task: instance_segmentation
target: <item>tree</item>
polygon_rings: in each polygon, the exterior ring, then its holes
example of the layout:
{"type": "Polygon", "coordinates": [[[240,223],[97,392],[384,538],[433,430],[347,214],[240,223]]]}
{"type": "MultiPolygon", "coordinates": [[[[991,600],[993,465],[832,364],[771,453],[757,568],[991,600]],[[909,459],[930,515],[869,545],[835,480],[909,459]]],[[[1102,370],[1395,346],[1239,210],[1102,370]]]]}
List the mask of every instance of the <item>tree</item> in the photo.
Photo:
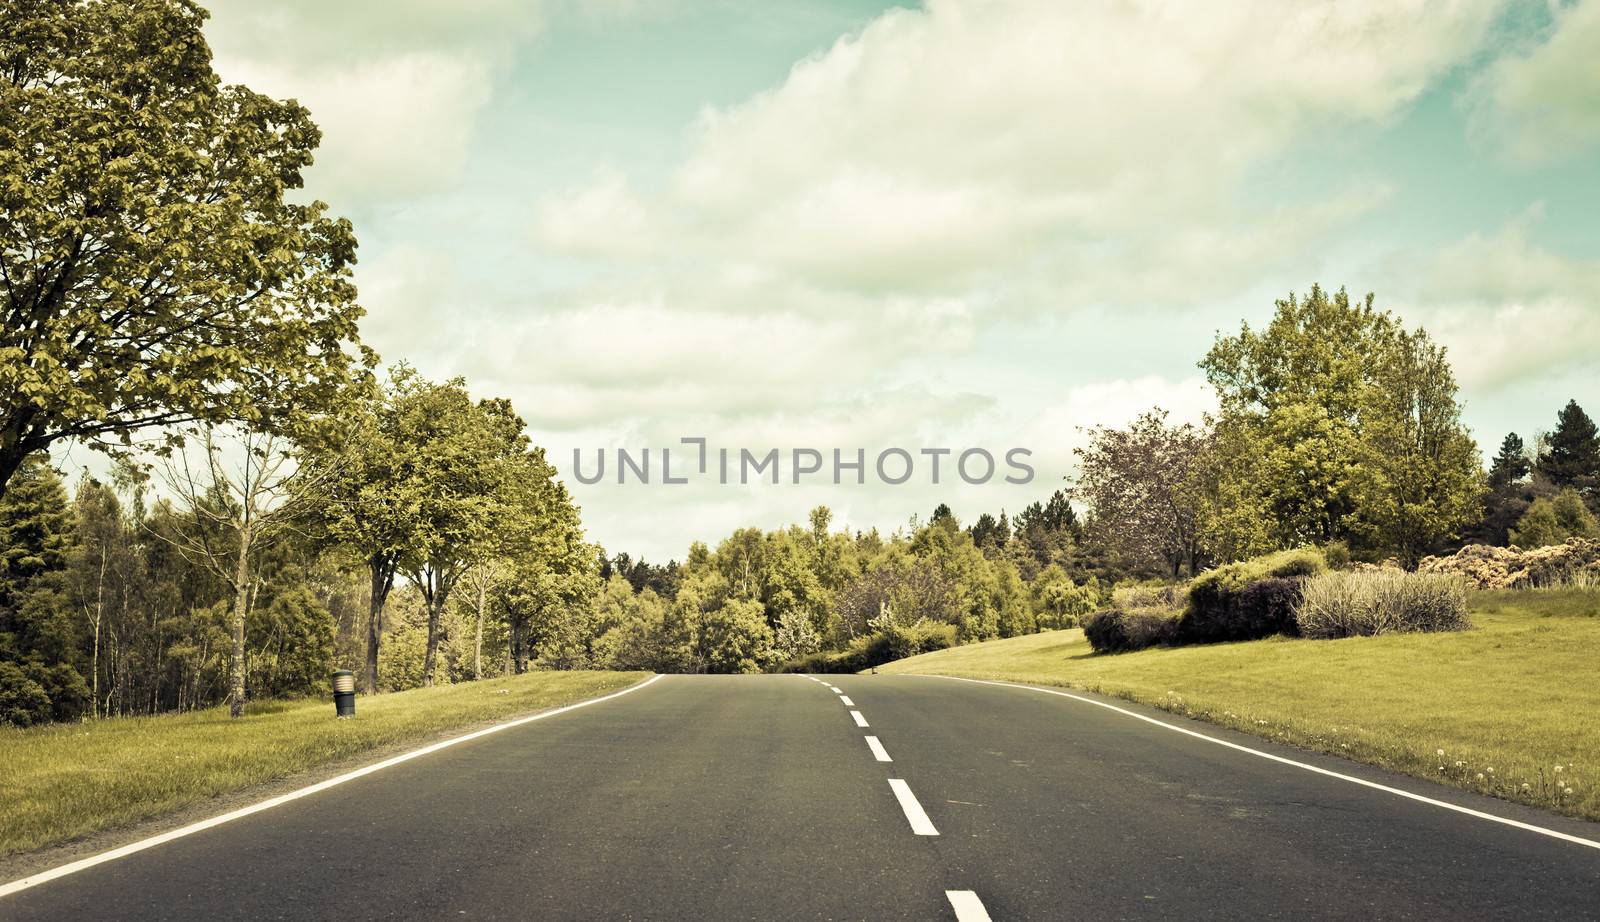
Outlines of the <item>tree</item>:
{"type": "Polygon", "coordinates": [[[1191,576],[1197,572],[1201,555],[1199,475],[1209,450],[1209,437],[1194,425],[1168,426],[1166,411],[1157,408],[1139,415],[1125,431],[1101,426],[1090,431],[1088,445],[1075,451],[1080,460],[1080,474],[1072,495],[1085,501],[1093,511],[1089,530],[1132,560],[1157,560],[1176,578],[1186,565],[1191,576]]]}
{"type": "Polygon", "coordinates": [[[1558,427],[1549,435],[1547,445],[1540,454],[1536,466],[1537,472],[1556,487],[1574,487],[1587,496],[1600,490],[1600,435],[1595,424],[1574,399],[1570,400],[1558,415],[1558,427]]]}
{"type": "Polygon", "coordinates": [[[276,101],[241,86],[219,86],[201,28],[207,13],[188,0],[89,0],[83,3],[0,0],[0,113],[0,390],[0,496],[26,457],[62,439],[82,440],[107,451],[122,451],[148,427],[233,420],[267,428],[324,405],[350,380],[353,365],[371,355],[357,344],[355,290],[349,279],[356,243],[348,221],[327,217],[325,204],[287,202],[321,137],[298,103],[276,101]]]}
{"type": "Polygon", "coordinates": [[[1488,477],[1488,487],[1493,490],[1500,490],[1522,482],[1532,472],[1532,465],[1529,460],[1524,442],[1518,434],[1513,432],[1506,435],[1497,454],[1492,462],[1488,477]]]}
{"type": "Polygon", "coordinates": [[[1576,490],[1567,488],[1554,496],[1535,500],[1510,533],[1511,543],[1526,550],[1561,543],[1570,538],[1600,538],[1600,527],[1576,490]]]}
{"type": "Polygon", "coordinates": [[[0,683],[0,697],[14,695],[10,705],[0,704],[0,720],[22,725],[77,716],[89,704],[89,691],[77,667],[80,634],[66,593],[67,569],[75,548],[71,510],[61,480],[42,454],[28,457],[17,473],[14,488],[0,499],[0,663],[12,669],[0,683]]]}
{"type": "MultiPolygon", "coordinates": [[[[438,386],[412,377],[397,385],[402,430],[417,434],[417,451],[409,458],[408,493],[418,518],[417,542],[399,559],[399,568],[422,595],[429,616],[423,670],[424,686],[433,686],[441,616],[459,578],[475,564],[492,556],[498,531],[512,523],[515,507],[507,502],[519,476],[528,476],[528,469],[516,464],[529,450],[523,423],[504,399],[472,401],[459,377],[438,386]]],[[[542,451],[536,449],[539,465],[543,465],[542,451]]]]}
{"type": "Polygon", "coordinates": [[[1397,554],[1403,566],[1412,568],[1443,539],[1454,537],[1475,520],[1482,508],[1482,477],[1477,446],[1461,420],[1455,380],[1443,348],[1433,344],[1423,330],[1408,331],[1395,325],[1384,330],[1374,354],[1360,407],[1360,461],[1362,476],[1352,489],[1358,503],[1352,530],[1369,545],[1397,554]]]}
{"type": "Polygon", "coordinates": [[[384,611],[402,560],[422,544],[424,526],[419,492],[427,488],[418,473],[425,468],[421,459],[430,449],[427,409],[413,406],[428,399],[431,387],[403,363],[390,370],[390,386],[354,396],[345,414],[351,432],[347,439],[314,443],[309,454],[327,475],[320,481],[314,503],[321,533],[359,558],[368,570],[368,605],[365,665],[360,679],[365,693],[377,692],[384,611]]]}
{"type": "Polygon", "coordinates": [[[1212,550],[1224,561],[1303,544],[1346,541],[1374,555],[1394,553],[1412,561],[1423,547],[1455,534],[1472,520],[1479,492],[1477,459],[1467,448],[1469,435],[1460,424],[1454,381],[1444,354],[1422,330],[1406,331],[1390,313],[1373,308],[1373,295],[1354,303],[1343,290],[1331,295],[1314,285],[1307,297],[1279,300],[1273,320],[1259,333],[1245,324],[1237,336],[1219,338],[1201,364],[1219,399],[1214,461],[1207,478],[1202,520],[1212,550]]]}
{"type": "Polygon", "coordinates": [[[283,536],[303,509],[306,497],[314,493],[316,477],[311,470],[296,463],[283,439],[269,432],[233,431],[225,444],[213,427],[201,426],[199,464],[192,464],[187,450],[162,465],[166,485],[182,502],[193,527],[160,534],[189,562],[210,572],[230,589],[229,630],[231,641],[229,700],[231,717],[243,716],[247,691],[246,630],[258,585],[257,562],[262,551],[283,536]]]}

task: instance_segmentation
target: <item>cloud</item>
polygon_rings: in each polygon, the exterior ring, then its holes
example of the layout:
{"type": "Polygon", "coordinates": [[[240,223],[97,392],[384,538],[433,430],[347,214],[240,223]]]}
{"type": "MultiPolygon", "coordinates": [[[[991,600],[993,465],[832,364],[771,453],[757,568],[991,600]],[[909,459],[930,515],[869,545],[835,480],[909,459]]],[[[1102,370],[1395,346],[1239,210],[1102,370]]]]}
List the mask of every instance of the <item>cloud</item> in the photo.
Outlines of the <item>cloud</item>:
{"type": "Polygon", "coordinates": [[[1600,3],[1591,1],[1556,9],[1546,40],[1523,53],[1507,55],[1494,62],[1478,80],[1468,98],[1472,111],[1472,129],[1476,138],[1519,164],[1538,165],[1582,153],[1600,144],[1600,3]]]}
{"type": "Polygon", "coordinates": [[[1532,238],[1540,216],[1537,206],[1489,235],[1473,234],[1431,253],[1402,253],[1392,259],[1386,271],[1400,282],[1406,319],[1422,323],[1448,349],[1462,383],[1469,388],[1493,389],[1524,381],[1600,366],[1600,260],[1570,258],[1538,245],[1532,238]]]}
{"type": "MultiPolygon", "coordinates": [[[[922,10],[893,10],[792,69],[783,84],[734,107],[705,110],[690,132],[689,152],[664,190],[627,200],[626,215],[651,214],[660,249],[747,263],[764,271],[862,291],[969,288],[1031,266],[1090,263],[1113,239],[1114,256],[1228,251],[1248,262],[1254,243],[1266,259],[1278,248],[1283,216],[1242,206],[1235,192],[1252,170],[1311,138],[1331,137],[1343,126],[1390,117],[1481,44],[1492,17],[1489,2],[1340,3],[1291,8],[1265,3],[1227,7],[1109,2],[1064,4],[1042,0],[935,0],[922,10]],[[1232,247],[1207,242],[1198,227],[1231,231],[1232,247]]],[[[588,233],[566,228],[543,242],[594,254],[616,212],[596,208],[588,233]]],[[[610,175],[563,197],[568,202],[610,201],[619,181],[610,175]]],[[[1333,217],[1351,190],[1302,205],[1333,217]]],[[[618,234],[618,255],[637,251],[637,238],[618,234]]],[[[564,214],[581,223],[585,213],[569,207],[564,214]]]]}
{"type": "Polygon", "coordinates": [[[401,201],[452,187],[464,169],[476,120],[490,100],[494,80],[517,44],[538,34],[543,24],[539,7],[506,0],[479,0],[455,5],[428,0],[264,3],[218,0],[206,30],[221,78],[279,98],[296,98],[307,106],[324,139],[306,179],[309,191],[344,208],[401,201]]]}

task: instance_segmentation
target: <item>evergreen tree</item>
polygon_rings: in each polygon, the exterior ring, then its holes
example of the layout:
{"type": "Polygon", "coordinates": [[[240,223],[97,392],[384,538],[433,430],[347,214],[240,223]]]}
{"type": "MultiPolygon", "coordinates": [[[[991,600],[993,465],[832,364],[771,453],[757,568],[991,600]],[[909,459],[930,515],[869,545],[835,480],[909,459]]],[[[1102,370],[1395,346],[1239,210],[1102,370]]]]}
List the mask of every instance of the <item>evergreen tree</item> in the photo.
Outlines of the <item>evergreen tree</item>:
{"type": "Polygon", "coordinates": [[[1600,435],[1594,422],[1573,399],[1559,412],[1557,429],[1550,435],[1547,446],[1538,459],[1536,471],[1557,487],[1573,486],[1585,493],[1593,493],[1600,485],[1600,435]]]}
{"type": "Polygon", "coordinates": [[[1515,432],[1506,434],[1498,453],[1492,462],[1488,478],[1490,489],[1499,490],[1522,481],[1528,476],[1532,468],[1523,441],[1519,435],[1515,432]]]}
{"type": "Polygon", "coordinates": [[[25,458],[0,502],[0,662],[11,665],[0,682],[0,696],[8,700],[0,720],[21,725],[78,716],[87,703],[87,687],[72,663],[78,646],[75,625],[65,594],[65,573],[72,544],[71,513],[63,483],[41,452],[25,458]]]}

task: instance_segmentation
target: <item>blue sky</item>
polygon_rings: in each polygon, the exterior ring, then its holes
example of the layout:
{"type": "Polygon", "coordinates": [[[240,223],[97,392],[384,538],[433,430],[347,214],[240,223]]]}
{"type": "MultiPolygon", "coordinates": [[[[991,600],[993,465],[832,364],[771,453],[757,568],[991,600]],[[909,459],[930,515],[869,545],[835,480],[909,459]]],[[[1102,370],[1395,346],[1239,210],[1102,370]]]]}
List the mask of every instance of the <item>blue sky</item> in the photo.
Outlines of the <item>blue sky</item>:
{"type": "Polygon", "coordinates": [[[1216,332],[1267,319],[1274,299],[1317,283],[1367,292],[1451,348],[1472,430],[1490,451],[1510,429],[1532,436],[1572,396],[1600,411],[1600,13],[1596,3],[1391,2],[1190,4],[1035,0],[955,0],[900,7],[848,2],[346,2],[226,0],[208,29],[223,78],[307,103],[326,135],[306,190],[357,223],[365,338],[390,361],[404,358],[435,378],[464,374],[477,394],[510,397],[562,470],[576,449],[659,447],[693,434],[730,447],[1030,447],[1040,474],[1033,484],[861,486],[574,485],[593,539],[658,560],[744,525],[778,526],[825,502],[849,526],[892,528],[943,500],[964,517],[1045,497],[1069,475],[1083,426],[1118,425],[1153,404],[1194,420],[1210,405],[1196,366],[1216,332]]]}

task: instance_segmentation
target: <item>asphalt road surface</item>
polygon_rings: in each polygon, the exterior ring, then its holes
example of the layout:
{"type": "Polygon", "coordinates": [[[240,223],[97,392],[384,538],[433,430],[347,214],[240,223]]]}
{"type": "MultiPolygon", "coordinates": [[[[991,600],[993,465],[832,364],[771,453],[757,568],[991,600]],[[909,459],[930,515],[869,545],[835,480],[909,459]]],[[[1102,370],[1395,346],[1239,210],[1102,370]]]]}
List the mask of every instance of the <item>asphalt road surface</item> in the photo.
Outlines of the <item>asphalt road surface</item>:
{"type": "MultiPolygon", "coordinates": [[[[909,676],[670,676],[626,695],[439,751],[265,811],[0,898],[2,920],[449,919],[945,919],[978,920],[1253,919],[1600,919],[1600,849],[1481,819],[1219,745],[1080,701],[1024,689],[909,676]]],[[[1569,821],[1164,716],[1160,719],[1272,754],[1598,841],[1600,825],[1569,821]]]]}

